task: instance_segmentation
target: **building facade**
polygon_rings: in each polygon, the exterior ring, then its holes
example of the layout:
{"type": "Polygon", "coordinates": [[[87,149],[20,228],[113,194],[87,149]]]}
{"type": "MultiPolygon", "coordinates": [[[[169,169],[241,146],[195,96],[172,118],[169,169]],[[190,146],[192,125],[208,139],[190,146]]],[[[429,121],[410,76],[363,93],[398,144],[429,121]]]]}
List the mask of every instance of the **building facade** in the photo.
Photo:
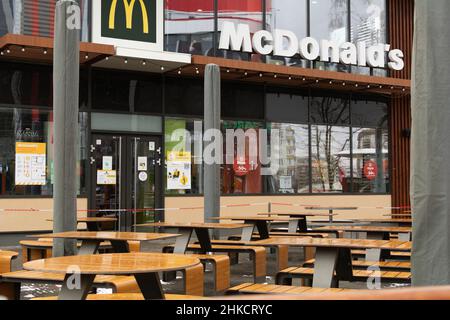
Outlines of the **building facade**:
{"type": "MultiPolygon", "coordinates": [[[[128,1],[80,1],[80,125],[78,178],[80,215],[119,214],[124,228],[134,223],[164,219],[168,221],[202,221],[203,170],[195,149],[200,145],[203,116],[203,71],[208,62],[220,65],[222,75],[222,133],[239,130],[245,134],[256,134],[258,145],[265,138],[260,132],[279,132],[279,143],[269,148],[280,155],[275,170],[269,175],[261,173],[268,164],[239,157],[221,167],[222,214],[275,211],[302,210],[306,206],[356,206],[359,210],[343,213],[342,217],[375,217],[409,205],[409,159],[410,91],[413,7],[413,0],[147,0],[138,2],[127,12],[128,1]],[[373,55],[373,62],[348,64],[343,58],[333,62],[333,49],[327,50],[328,59],[309,59],[307,55],[262,54],[255,49],[245,50],[245,39],[239,49],[220,47],[226,25],[247,27],[252,37],[264,30],[273,35],[282,30],[288,30],[298,39],[328,40],[341,47],[348,43],[358,45],[360,55],[384,44],[403,52],[404,69],[394,71],[388,67],[389,51],[373,55]],[[179,135],[180,130],[192,133],[189,137],[179,135]],[[376,63],[380,59],[387,62],[381,66],[376,63]]],[[[54,1],[11,0],[2,2],[0,9],[0,144],[0,232],[21,232],[50,230],[51,226],[53,183],[52,45],[54,1]]],[[[288,50],[292,39],[283,36],[278,51],[288,50]]],[[[266,49],[268,42],[259,41],[266,49]]]]}

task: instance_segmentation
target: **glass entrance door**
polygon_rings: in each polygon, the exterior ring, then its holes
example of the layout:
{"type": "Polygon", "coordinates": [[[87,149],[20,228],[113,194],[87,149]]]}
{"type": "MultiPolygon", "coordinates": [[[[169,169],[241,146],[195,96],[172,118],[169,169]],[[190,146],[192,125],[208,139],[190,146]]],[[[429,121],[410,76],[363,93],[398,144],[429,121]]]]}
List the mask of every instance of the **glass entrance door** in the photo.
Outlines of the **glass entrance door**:
{"type": "Polygon", "coordinates": [[[133,230],[136,224],[151,222],[159,219],[158,211],[154,210],[162,207],[161,181],[161,145],[159,137],[114,135],[96,135],[92,137],[91,154],[91,194],[90,201],[91,215],[102,216],[115,216],[119,220],[115,226],[109,226],[121,230],[133,230]]]}

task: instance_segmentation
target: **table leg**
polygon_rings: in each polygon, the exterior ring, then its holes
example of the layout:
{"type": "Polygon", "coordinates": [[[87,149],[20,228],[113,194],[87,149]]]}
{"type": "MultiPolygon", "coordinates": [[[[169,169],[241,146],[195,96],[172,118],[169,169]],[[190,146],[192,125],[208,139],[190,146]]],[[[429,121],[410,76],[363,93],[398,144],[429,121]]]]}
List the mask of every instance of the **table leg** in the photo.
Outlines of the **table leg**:
{"type": "Polygon", "coordinates": [[[115,253],[128,253],[130,252],[129,245],[127,241],[110,241],[114,250],[115,253]]]}
{"type": "Polygon", "coordinates": [[[398,235],[398,239],[401,241],[411,241],[411,233],[399,233],[398,235]]]}
{"type": "Polygon", "coordinates": [[[180,229],[176,232],[182,235],[178,237],[177,236],[174,248],[174,253],[179,254],[184,254],[186,251],[188,247],[192,234],[193,229],[180,229]]]}
{"type": "Polygon", "coordinates": [[[211,238],[210,237],[208,229],[198,228],[196,228],[195,231],[196,234],[202,250],[202,253],[212,252],[211,238]]]}
{"type": "Polygon", "coordinates": [[[288,233],[297,233],[299,229],[299,220],[291,220],[290,222],[289,220],[288,229],[288,233]]]}
{"type": "Polygon", "coordinates": [[[331,288],[333,283],[334,272],[335,272],[339,254],[339,248],[316,247],[315,263],[313,281],[313,287],[318,288],[331,288]]]}
{"type": "Polygon", "coordinates": [[[94,222],[86,222],[87,230],[90,232],[95,232],[100,231],[99,224],[100,223],[94,222]]]}
{"type": "Polygon", "coordinates": [[[256,226],[252,224],[252,226],[243,228],[241,237],[241,241],[245,241],[248,242],[252,239],[255,227],[256,226]]]}
{"type": "Polygon", "coordinates": [[[304,217],[298,221],[298,229],[299,227],[298,232],[301,233],[307,233],[308,231],[307,223],[307,219],[308,218],[304,217]]]}
{"type": "Polygon", "coordinates": [[[164,291],[163,291],[158,273],[149,273],[147,274],[135,274],[135,278],[141,291],[143,295],[145,300],[161,300],[165,299],[164,291]]]}
{"type": "MultiPolygon", "coordinates": [[[[380,261],[382,256],[382,250],[380,249],[367,249],[366,251],[366,255],[365,260],[368,261],[377,262],[375,261],[380,261]]],[[[385,240],[386,236],[387,235],[385,233],[373,232],[367,232],[367,239],[374,240],[385,240]]],[[[388,238],[390,234],[387,234],[388,238]]]]}
{"type": "Polygon", "coordinates": [[[339,250],[339,254],[337,263],[336,268],[336,277],[339,282],[339,280],[348,281],[352,281],[353,279],[353,267],[351,253],[351,249],[345,248],[340,248],[339,250]]]}
{"type": "Polygon", "coordinates": [[[91,288],[95,278],[95,275],[89,275],[79,274],[73,273],[75,274],[66,274],[61,290],[58,296],[58,300],[86,300],[88,294],[91,288]]]}
{"type": "MultiPolygon", "coordinates": [[[[266,221],[255,221],[254,224],[255,224],[259,234],[261,240],[270,238],[269,229],[266,221]]],[[[247,223],[246,221],[245,223],[247,223]]],[[[252,223],[251,221],[250,223],[252,223]]]]}
{"type": "Polygon", "coordinates": [[[82,240],[82,243],[80,248],[78,252],[78,255],[89,255],[96,254],[98,251],[101,241],[99,240],[82,240]]]}

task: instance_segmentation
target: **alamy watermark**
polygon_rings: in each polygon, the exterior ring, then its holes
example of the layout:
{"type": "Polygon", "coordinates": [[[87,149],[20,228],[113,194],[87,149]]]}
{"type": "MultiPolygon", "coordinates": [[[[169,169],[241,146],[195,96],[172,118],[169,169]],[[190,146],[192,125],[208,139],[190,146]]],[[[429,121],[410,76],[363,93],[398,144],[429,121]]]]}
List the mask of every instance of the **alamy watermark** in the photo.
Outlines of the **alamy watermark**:
{"type": "Polygon", "coordinates": [[[203,126],[201,121],[195,121],[193,134],[189,131],[185,129],[177,129],[172,132],[170,137],[167,137],[170,141],[177,144],[171,150],[171,152],[189,152],[193,154],[194,164],[199,165],[203,164],[210,165],[223,165],[248,166],[254,170],[261,165],[261,175],[266,175],[268,176],[276,174],[279,168],[281,138],[279,129],[271,129],[270,131],[266,129],[226,129],[224,133],[218,129],[210,129],[203,131],[203,126]]]}

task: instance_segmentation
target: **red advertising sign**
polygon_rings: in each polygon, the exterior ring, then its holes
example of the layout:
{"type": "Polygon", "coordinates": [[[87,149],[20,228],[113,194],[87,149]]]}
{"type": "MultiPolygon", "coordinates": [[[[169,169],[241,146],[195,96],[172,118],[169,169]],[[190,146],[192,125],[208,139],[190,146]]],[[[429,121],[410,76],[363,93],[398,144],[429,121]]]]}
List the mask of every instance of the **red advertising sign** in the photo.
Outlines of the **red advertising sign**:
{"type": "Polygon", "coordinates": [[[377,164],[373,161],[366,161],[364,167],[364,174],[367,180],[373,180],[377,178],[378,174],[378,169],[377,164]]]}
{"type": "Polygon", "coordinates": [[[234,171],[236,176],[244,176],[248,174],[250,170],[250,166],[249,161],[248,161],[244,158],[235,158],[234,165],[234,171]]]}

